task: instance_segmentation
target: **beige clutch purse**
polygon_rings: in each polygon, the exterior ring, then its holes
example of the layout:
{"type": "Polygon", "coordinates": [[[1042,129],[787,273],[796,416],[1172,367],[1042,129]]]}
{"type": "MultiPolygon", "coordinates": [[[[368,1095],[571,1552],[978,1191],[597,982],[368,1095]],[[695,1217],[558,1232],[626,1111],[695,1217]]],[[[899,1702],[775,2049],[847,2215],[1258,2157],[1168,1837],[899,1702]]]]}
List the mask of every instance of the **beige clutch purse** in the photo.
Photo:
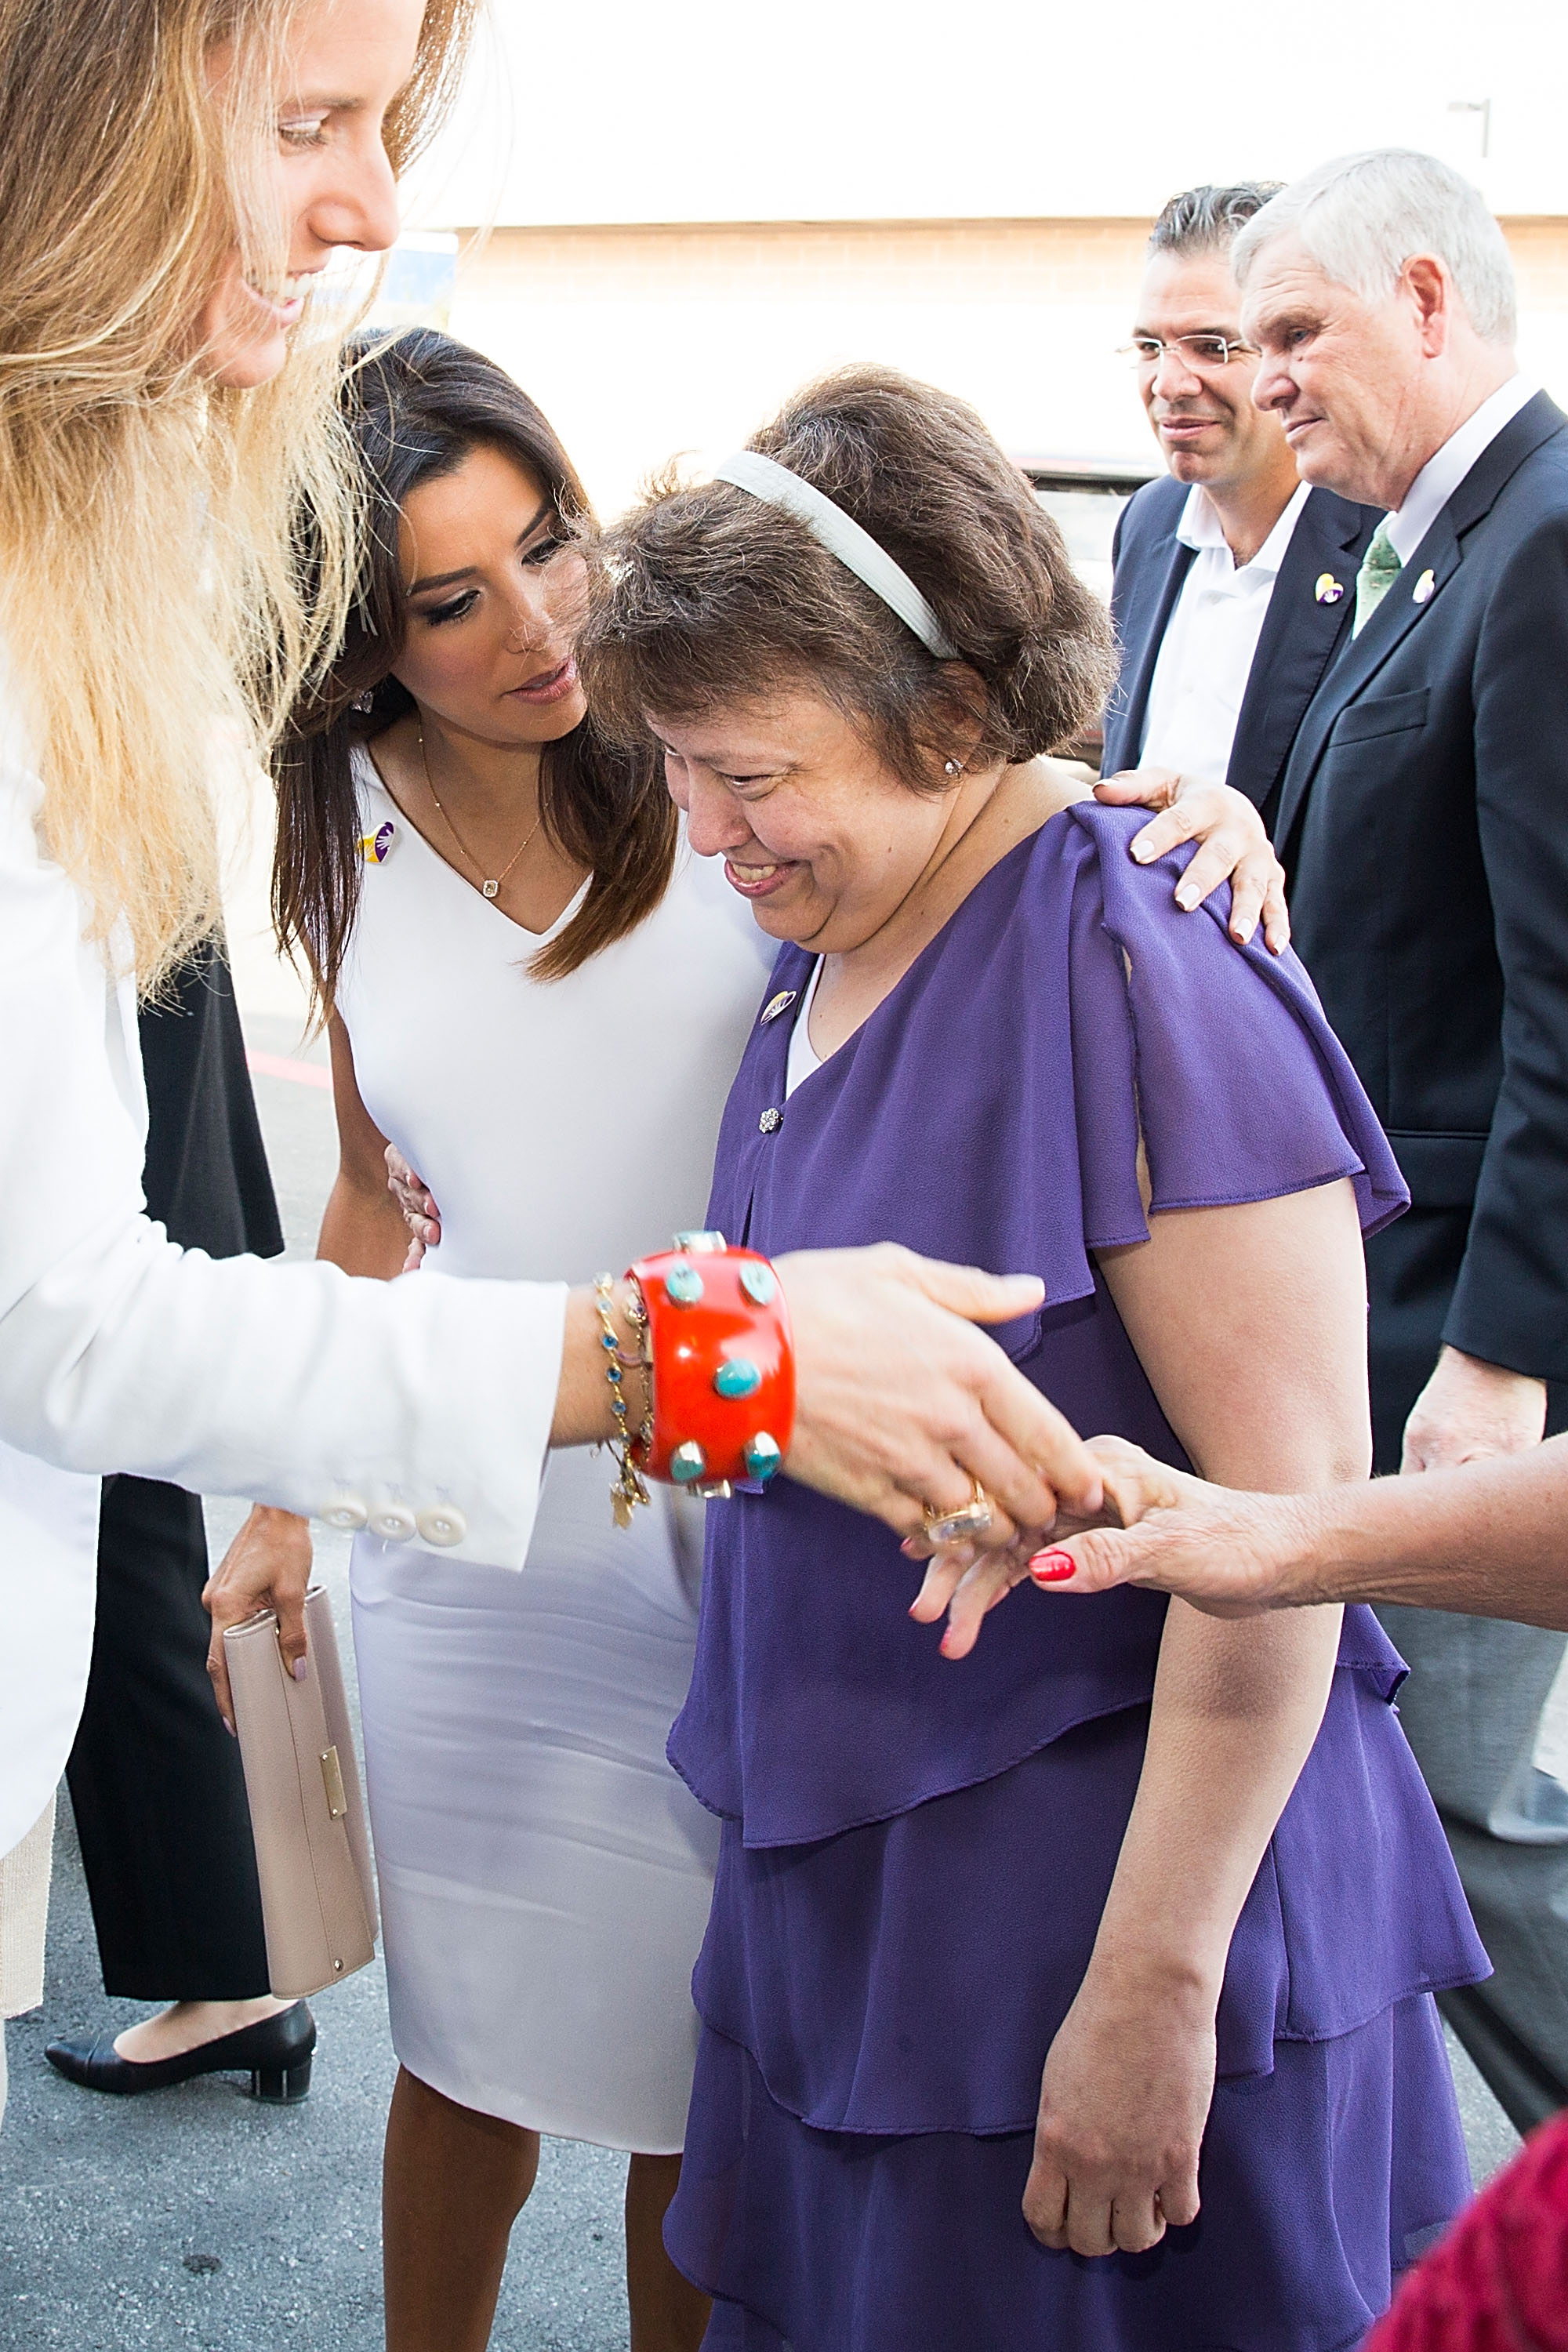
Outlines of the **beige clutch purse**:
{"type": "Polygon", "coordinates": [[[303,1604],[310,1659],[307,1679],[297,1683],[284,1669],[271,1611],[226,1631],[224,1637],[257,1857],[270,1983],[274,1995],[289,2000],[312,1994],[367,1964],[374,1955],[378,1919],[364,1812],[331,1605],[324,1587],[313,1586],[303,1604]]]}

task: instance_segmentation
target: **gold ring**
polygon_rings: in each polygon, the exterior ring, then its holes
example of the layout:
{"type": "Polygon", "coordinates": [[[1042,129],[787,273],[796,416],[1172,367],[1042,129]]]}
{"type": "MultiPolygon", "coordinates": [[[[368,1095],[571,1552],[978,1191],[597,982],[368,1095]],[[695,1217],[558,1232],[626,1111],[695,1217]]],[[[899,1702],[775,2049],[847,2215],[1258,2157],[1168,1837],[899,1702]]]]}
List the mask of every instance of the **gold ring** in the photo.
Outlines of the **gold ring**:
{"type": "Polygon", "coordinates": [[[942,1512],[928,1503],[924,1510],[924,1534],[930,1542],[940,1546],[981,1537],[989,1531],[993,1524],[993,1513],[980,1481],[971,1476],[972,1496],[970,1502],[954,1511],[942,1512]]]}

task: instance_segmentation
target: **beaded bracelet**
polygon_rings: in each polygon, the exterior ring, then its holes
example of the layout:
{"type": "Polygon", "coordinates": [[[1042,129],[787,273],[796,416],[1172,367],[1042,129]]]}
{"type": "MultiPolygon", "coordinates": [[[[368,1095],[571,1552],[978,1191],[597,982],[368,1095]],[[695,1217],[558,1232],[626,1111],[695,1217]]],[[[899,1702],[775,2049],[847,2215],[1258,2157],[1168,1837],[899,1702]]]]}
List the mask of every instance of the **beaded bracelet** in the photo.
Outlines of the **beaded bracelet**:
{"type": "Polygon", "coordinates": [[[626,1315],[639,1340],[639,1352],[631,1355],[623,1350],[614,1320],[614,1287],[611,1275],[603,1272],[595,1277],[594,1287],[616,1434],[609,1447],[618,1465],[618,1475],[611,1489],[614,1521],[617,1528],[629,1528],[636,1506],[651,1504],[649,1492],[634,1458],[634,1445],[641,1445],[646,1455],[654,1440],[651,1402],[635,1441],[629,1428],[623,1377],[626,1369],[641,1369],[651,1392],[651,1360],[647,1351],[647,1318],[640,1289],[634,1276],[626,1315]]]}
{"type": "Polygon", "coordinates": [[[721,1234],[706,1232],[678,1234],[675,1249],[637,1262],[629,1274],[642,1294],[653,1371],[649,1418],[630,1454],[636,1467],[653,1479],[676,1483],[707,1500],[728,1497],[736,1484],[765,1485],[780,1468],[793,1434],[795,1397],[794,1345],[782,1286],[765,1256],[727,1245],[721,1234]]]}

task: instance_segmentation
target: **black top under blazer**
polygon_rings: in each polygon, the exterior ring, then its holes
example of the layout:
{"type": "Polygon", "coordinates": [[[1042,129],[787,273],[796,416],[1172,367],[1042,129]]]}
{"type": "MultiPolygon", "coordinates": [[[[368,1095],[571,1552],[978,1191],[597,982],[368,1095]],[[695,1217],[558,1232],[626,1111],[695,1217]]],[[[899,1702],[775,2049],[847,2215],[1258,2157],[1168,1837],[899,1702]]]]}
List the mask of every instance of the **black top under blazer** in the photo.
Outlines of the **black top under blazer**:
{"type": "Polygon", "coordinates": [[[1442,1333],[1448,1345],[1540,1379],[1568,1379],[1568,418],[1542,393],[1484,450],[1354,642],[1345,645],[1303,719],[1284,777],[1275,836],[1289,870],[1294,942],[1392,1139],[1417,1209],[1473,1209],[1464,1256],[1442,1333]]]}
{"type": "MultiPolygon", "coordinates": [[[[1278,790],[1299,726],[1332,656],[1347,635],[1353,612],[1355,574],[1382,510],[1353,504],[1327,490],[1313,489],[1298,520],[1272,592],[1238,719],[1226,781],[1247,795],[1270,823],[1278,800],[1278,790]],[[1333,602],[1319,602],[1316,584],[1326,572],[1343,591],[1333,602]]],[[[1112,619],[1121,654],[1121,677],[1105,712],[1102,772],[1137,765],[1155,665],[1167,626],[1195,553],[1176,536],[1190,488],[1167,476],[1142,487],[1121,512],[1113,541],[1112,619]]]]}
{"type": "Polygon", "coordinates": [[[143,1181],[148,1215],[163,1223],[171,1240],[216,1257],[278,1255],[285,1246],[247,1062],[245,1044],[226,954],[220,942],[209,938],[178,968],[156,1001],[141,1008],[140,1035],[150,1118],[143,1181]]]}

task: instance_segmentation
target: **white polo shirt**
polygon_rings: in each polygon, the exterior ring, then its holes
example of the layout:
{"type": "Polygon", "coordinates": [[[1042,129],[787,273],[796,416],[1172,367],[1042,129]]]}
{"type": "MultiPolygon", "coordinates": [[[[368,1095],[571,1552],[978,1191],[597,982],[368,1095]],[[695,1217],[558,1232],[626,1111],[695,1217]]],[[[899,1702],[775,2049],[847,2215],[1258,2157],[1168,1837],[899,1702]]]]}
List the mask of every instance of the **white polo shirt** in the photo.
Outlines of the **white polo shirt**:
{"type": "Polygon", "coordinates": [[[1276,579],[1310,489],[1305,482],[1296,491],[1257,554],[1244,566],[1234,562],[1217,511],[1203,485],[1192,486],[1176,536],[1196,551],[1167,625],[1151,683],[1139,763],[1165,765],[1194,780],[1222,784],[1226,775],[1238,717],[1276,579]]]}

